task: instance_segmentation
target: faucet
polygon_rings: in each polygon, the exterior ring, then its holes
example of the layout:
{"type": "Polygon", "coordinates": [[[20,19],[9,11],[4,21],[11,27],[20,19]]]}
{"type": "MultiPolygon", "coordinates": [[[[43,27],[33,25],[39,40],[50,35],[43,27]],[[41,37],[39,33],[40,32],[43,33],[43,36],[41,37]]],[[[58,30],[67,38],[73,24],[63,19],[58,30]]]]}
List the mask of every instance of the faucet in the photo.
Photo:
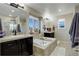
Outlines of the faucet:
{"type": "Polygon", "coordinates": [[[14,32],[14,35],[16,35],[17,31],[16,33],[16,29],[14,32]]]}
{"type": "Polygon", "coordinates": [[[14,35],[16,35],[17,31],[16,33],[16,30],[13,30],[14,35]]]}

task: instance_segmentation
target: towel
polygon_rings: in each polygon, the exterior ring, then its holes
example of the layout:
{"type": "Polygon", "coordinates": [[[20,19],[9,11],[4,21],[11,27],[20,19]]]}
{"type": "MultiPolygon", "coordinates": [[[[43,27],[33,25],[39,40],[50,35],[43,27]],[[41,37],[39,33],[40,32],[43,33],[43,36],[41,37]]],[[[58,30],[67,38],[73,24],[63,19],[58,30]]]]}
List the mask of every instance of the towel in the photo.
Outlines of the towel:
{"type": "Polygon", "coordinates": [[[72,47],[75,47],[79,45],[79,13],[76,13],[74,16],[71,26],[69,31],[71,42],[72,40],[72,47]]]}

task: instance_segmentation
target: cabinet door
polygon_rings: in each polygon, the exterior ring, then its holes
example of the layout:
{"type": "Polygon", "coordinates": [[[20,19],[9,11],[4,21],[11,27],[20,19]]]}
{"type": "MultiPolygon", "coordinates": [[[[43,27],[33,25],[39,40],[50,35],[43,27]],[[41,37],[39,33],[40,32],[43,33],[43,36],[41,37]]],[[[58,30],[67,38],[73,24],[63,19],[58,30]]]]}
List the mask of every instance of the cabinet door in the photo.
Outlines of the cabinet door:
{"type": "Polygon", "coordinates": [[[0,45],[0,57],[1,55],[1,43],[0,45]]]}
{"type": "Polygon", "coordinates": [[[30,56],[31,55],[33,54],[33,37],[29,37],[28,39],[27,37],[27,44],[26,42],[27,46],[27,50],[30,56]]]}
{"type": "Polygon", "coordinates": [[[25,38],[21,40],[21,55],[25,56],[29,55],[27,49],[27,38],[25,38]]]}
{"type": "Polygon", "coordinates": [[[17,40],[18,51],[18,55],[21,56],[22,54],[22,50],[21,47],[22,49],[21,44],[21,40],[17,40]]]}
{"type": "Polygon", "coordinates": [[[18,46],[17,41],[9,41],[11,42],[2,43],[1,46],[1,55],[6,56],[15,56],[19,54],[18,51],[18,46]]]}
{"type": "Polygon", "coordinates": [[[44,33],[44,37],[49,37],[54,38],[54,32],[52,33],[44,33]]]}
{"type": "Polygon", "coordinates": [[[26,56],[34,54],[33,53],[33,38],[31,37],[27,38],[23,38],[25,39],[21,40],[21,44],[22,50],[21,48],[22,52],[22,55],[26,55],[26,56]]]}

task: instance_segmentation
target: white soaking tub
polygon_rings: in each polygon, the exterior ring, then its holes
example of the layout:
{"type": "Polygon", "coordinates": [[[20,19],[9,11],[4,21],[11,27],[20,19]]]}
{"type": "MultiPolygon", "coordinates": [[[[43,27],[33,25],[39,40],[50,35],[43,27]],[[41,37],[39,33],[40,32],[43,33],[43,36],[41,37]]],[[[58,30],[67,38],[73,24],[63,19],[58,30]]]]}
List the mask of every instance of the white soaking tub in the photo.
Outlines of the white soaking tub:
{"type": "Polygon", "coordinates": [[[44,38],[43,40],[41,39],[34,39],[33,42],[33,54],[36,56],[47,56],[51,54],[52,51],[53,53],[53,51],[57,45],[57,40],[54,38],[44,38]]]}

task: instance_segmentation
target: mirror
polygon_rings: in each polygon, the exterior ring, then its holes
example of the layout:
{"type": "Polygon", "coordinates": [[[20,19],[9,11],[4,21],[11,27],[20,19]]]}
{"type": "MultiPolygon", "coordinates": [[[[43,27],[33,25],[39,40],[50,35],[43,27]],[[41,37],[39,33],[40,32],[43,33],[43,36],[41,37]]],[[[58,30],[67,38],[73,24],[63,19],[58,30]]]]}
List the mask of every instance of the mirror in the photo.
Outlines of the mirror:
{"type": "Polygon", "coordinates": [[[26,26],[27,24],[26,25],[27,21],[26,19],[28,19],[27,14],[24,10],[16,8],[13,7],[8,4],[3,3],[2,5],[0,2],[0,16],[2,23],[2,27],[3,31],[7,34],[5,35],[11,35],[12,32],[16,31],[18,33],[26,33],[27,29],[26,27],[28,26],[26,26]]]}

